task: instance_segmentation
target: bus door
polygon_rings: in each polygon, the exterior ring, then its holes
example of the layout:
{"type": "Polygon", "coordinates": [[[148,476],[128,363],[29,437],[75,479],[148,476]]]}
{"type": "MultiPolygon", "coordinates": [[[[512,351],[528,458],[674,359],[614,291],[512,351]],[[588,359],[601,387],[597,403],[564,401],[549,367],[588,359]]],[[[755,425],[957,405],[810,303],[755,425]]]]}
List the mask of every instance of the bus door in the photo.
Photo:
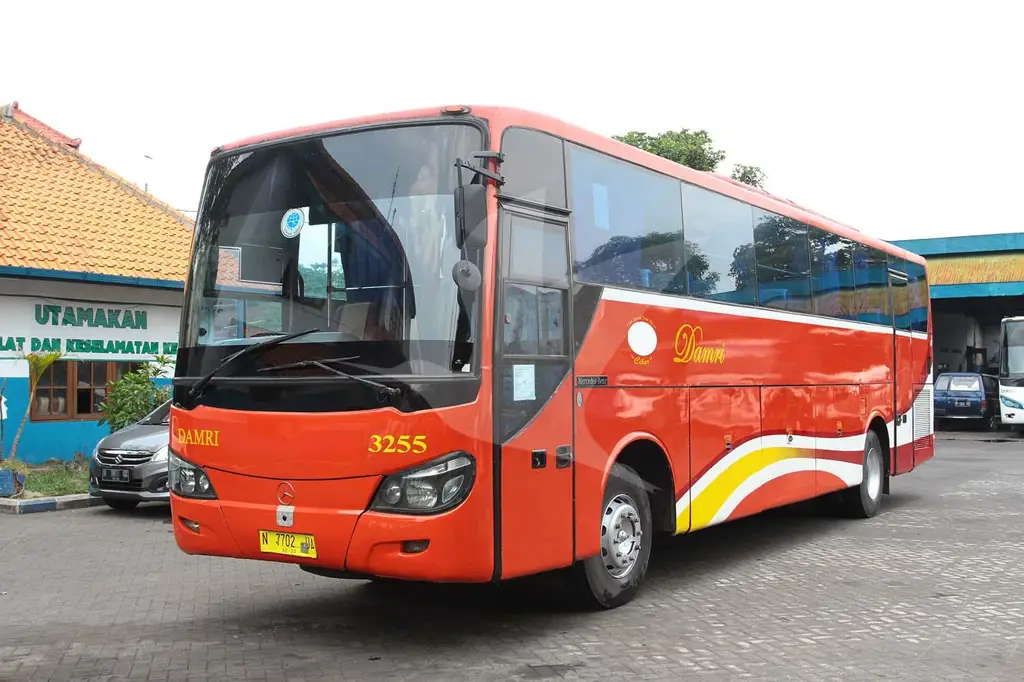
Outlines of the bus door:
{"type": "Polygon", "coordinates": [[[913,369],[912,354],[913,342],[909,334],[911,317],[910,319],[909,279],[905,273],[897,270],[889,270],[890,297],[892,302],[894,338],[893,345],[893,408],[894,420],[891,468],[893,474],[904,473],[913,469],[913,369]]]}
{"type": "Polygon", "coordinates": [[[540,210],[505,205],[500,216],[499,283],[496,292],[496,381],[494,399],[496,439],[500,444],[497,472],[500,494],[496,542],[500,543],[500,577],[508,578],[565,566],[573,561],[573,512],[574,458],[572,449],[571,310],[567,217],[540,210]]]}

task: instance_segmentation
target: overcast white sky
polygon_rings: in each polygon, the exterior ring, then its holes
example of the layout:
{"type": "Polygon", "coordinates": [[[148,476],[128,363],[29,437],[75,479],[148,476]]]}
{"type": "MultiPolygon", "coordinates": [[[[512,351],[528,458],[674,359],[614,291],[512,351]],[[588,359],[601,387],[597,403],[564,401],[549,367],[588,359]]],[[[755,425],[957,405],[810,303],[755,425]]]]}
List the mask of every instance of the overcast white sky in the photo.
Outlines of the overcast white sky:
{"type": "Polygon", "coordinates": [[[192,2],[54,3],[38,0],[6,4],[0,51],[0,103],[17,100],[23,109],[72,137],[83,137],[82,151],[179,208],[195,211],[208,152],[216,145],[259,132],[373,112],[452,103],[506,104],[541,111],[608,135],[635,129],[653,132],[682,127],[707,129],[729,156],[718,170],[728,172],[733,163],[756,164],[767,172],[767,189],[884,239],[1024,231],[1018,188],[1024,186],[1024,64],[1020,2],[854,2],[688,2],[586,2],[517,0],[501,2],[192,2]]]}

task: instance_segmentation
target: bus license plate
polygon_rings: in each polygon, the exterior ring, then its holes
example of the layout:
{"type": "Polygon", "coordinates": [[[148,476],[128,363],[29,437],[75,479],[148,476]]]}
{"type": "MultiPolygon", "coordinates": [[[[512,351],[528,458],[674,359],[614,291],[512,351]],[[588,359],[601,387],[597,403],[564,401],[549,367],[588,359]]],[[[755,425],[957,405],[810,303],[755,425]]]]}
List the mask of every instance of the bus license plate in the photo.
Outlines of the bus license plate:
{"type": "Polygon", "coordinates": [[[269,530],[260,530],[260,548],[262,552],[311,558],[318,558],[313,535],[286,533],[269,530]]]}

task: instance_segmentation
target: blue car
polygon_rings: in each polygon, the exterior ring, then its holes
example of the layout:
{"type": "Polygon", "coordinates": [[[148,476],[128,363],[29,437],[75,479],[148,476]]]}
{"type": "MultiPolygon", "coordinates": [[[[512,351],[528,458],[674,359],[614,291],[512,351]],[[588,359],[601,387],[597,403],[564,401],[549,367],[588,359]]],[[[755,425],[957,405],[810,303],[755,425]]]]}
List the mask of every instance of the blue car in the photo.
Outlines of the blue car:
{"type": "Polygon", "coordinates": [[[999,385],[996,377],[979,373],[963,372],[942,373],[936,378],[934,386],[934,412],[937,426],[941,428],[948,427],[951,421],[959,421],[969,423],[994,431],[1000,427],[999,395],[999,385]]]}

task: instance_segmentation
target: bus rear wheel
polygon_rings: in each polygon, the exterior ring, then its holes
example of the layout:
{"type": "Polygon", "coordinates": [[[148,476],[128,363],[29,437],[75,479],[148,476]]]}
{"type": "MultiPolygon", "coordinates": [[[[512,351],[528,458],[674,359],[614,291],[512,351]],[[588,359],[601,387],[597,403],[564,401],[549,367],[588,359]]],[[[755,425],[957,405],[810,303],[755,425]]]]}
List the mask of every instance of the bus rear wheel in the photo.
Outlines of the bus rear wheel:
{"type": "Polygon", "coordinates": [[[650,501],[643,481],[631,467],[616,463],[612,468],[604,494],[600,530],[600,552],[574,565],[570,574],[577,595],[585,607],[611,609],[629,602],[635,597],[647,572],[653,536],[653,525],[650,501]]]}
{"type": "Polygon", "coordinates": [[[880,440],[874,431],[869,431],[865,440],[862,480],[859,485],[847,489],[841,492],[840,501],[845,515],[856,518],[869,518],[876,515],[880,507],[885,475],[885,467],[880,440]]]}

